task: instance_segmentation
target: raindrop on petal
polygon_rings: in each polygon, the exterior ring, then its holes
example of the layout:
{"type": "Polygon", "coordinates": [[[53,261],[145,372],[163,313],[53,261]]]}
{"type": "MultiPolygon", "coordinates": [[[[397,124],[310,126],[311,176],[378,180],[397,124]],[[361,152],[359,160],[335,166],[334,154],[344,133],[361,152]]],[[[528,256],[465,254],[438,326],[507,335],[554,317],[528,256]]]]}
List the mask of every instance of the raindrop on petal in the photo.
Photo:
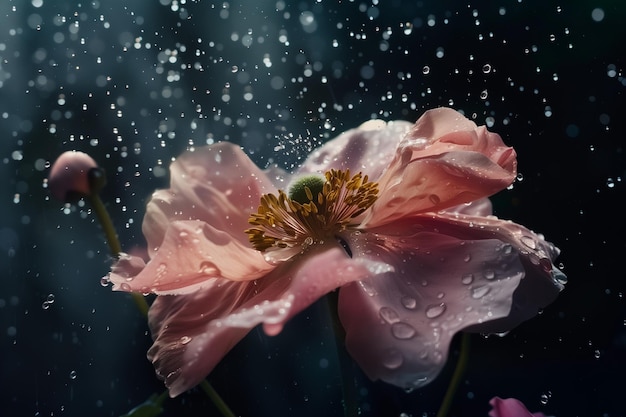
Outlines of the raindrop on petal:
{"type": "Polygon", "coordinates": [[[522,243],[532,250],[536,249],[536,240],[529,236],[522,236],[521,239],[522,243]]]}
{"type": "Polygon", "coordinates": [[[445,303],[442,303],[434,305],[429,305],[426,309],[426,316],[429,318],[435,318],[440,316],[445,312],[446,308],[447,308],[445,303]]]}
{"type": "Polygon", "coordinates": [[[381,307],[379,311],[380,316],[386,323],[391,324],[398,322],[400,320],[398,315],[396,311],[394,309],[387,307],[381,307]]]}
{"type": "Polygon", "coordinates": [[[489,286],[485,285],[484,286],[480,286],[476,287],[471,290],[471,294],[472,298],[477,299],[484,297],[485,295],[489,293],[491,289],[489,286]]]}
{"type": "Polygon", "coordinates": [[[473,275],[474,274],[469,273],[464,275],[463,274],[461,281],[463,284],[468,285],[472,283],[474,278],[473,275]]]}
{"type": "Polygon", "coordinates": [[[404,296],[401,298],[401,302],[404,307],[411,310],[416,308],[417,304],[417,301],[412,297],[408,296],[404,296]]]}
{"type": "Polygon", "coordinates": [[[383,364],[386,368],[391,369],[397,369],[402,365],[404,360],[401,352],[396,349],[388,349],[383,355],[383,364]]]}
{"type": "Polygon", "coordinates": [[[416,331],[410,324],[403,322],[397,322],[392,324],[391,330],[392,334],[395,338],[404,340],[412,338],[416,335],[416,331]]]}

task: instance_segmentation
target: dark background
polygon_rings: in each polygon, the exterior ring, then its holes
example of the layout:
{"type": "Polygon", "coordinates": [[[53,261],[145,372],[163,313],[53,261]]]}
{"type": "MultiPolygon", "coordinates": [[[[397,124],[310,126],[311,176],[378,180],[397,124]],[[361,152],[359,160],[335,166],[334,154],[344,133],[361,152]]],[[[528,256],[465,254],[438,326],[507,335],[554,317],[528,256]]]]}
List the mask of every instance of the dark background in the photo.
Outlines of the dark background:
{"type": "MultiPolygon", "coordinates": [[[[625,416],[623,397],[626,387],[626,330],[624,254],[625,98],[624,55],[626,6],[620,1],[502,1],[498,2],[406,1],[256,1],[244,6],[226,2],[190,1],[8,1],[0,3],[0,385],[0,416],[119,416],[163,389],[144,355],[150,343],[145,322],[127,296],[100,286],[111,262],[103,236],[87,204],[66,206],[49,198],[45,185],[49,164],[63,151],[77,149],[90,153],[107,171],[109,183],[103,194],[126,250],[144,245],[140,227],[145,204],[153,189],[166,186],[168,162],[186,148],[222,140],[239,143],[261,167],[274,163],[292,170],[313,147],[370,118],[415,120],[427,109],[443,105],[459,109],[480,124],[487,124],[518,152],[520,180],[494,198],[496,213],[543,233],[564,251],[557,262],[570,279],[563,294],[540,315],[502,338],[473,336],[470,364],[452,410],[455,416],[486,416],[491,396],[518,397],[532,410],[558,416],[625,416]]],[[[270,339],[256,329],[226,357],[208,379],[241,416],[341,416],[340,383],[334,343],[324,308],[320,303],[289,323],[281,335],[270,339]]],[[[428,387],[408,394],[389,385],[369,382],[355,366],[363,416],[434,416],[450,378],[459,343],[455,339],[450,361],[441,376],[428,387]]],[[[166,401],[166,415],[219,415],[200,390],[166,401]]]]}

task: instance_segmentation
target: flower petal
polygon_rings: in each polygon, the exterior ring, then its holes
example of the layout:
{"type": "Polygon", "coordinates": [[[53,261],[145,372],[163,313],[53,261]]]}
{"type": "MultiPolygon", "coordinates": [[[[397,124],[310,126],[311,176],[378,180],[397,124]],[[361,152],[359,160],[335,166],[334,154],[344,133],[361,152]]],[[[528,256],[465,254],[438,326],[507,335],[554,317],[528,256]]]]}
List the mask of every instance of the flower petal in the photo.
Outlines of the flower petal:
{"type": "Polygon", "coordinates": [[[400,141],[410,129],[411,124],[404,121],[385,122],[380,120],[370,120],[357,128],[346,131],[313,152],[307,159],[297,173],[323,173],[331,169],[349,170],[354,173],[362,172],[369,176],[370,180],[376,180],[392,160],[396,149],[400,141]]]}
{"type": "Polygon", "coordinates": [[[427,111],[417,122],[399,145],[394,158],[389,167],[378,180],[380,192],[378,200],[373,205],[363,223],[372,226],[380,225],[406,215],[429,211],[438,211],[486,197],[500,191],[512,182],[516,173],[516,162],[514,150],[504,145],[499,135],[487,131],[484,126],[479,127],[456,111],[445,108],[427,111]]]}
{"type": "Polygon", "coordinates": [[[169,223],[175,220],[186,220],[195,219],[204,221],[219,230],[229,233],[242,243],[247,244],[247,236],[243,231],[249,227],[248,220],[249,214],[256,211],[262,194],[275,191],[274,186],[266,176],[245,154],[239,147],[225,142],[201,148],[181,154],[170,166],[171,184],[169,189],[156,191],[148,204],[142,227],[148,243],[148,252],[151,257],[155,248],[160,247],[169,223]]]}
{"type": "Polygon", "coordinates": [[[372,275],[371,266],[352,261],[341,248],[335,248],[300,258],[299,262],[284,263],[262,279],[245,282],[237,282],[213,278],[206,282],[204,287],[190,294],[174,296],[159,296],[150,309],[149,322],[155,341],[148,354],[149,358],[154,364],[158,375],[165,380],[171,396],[175,396],[196,385],[208,374],[228,351],[256,325],[263,323],[265,331],[272,336],[279,333],[287,320],[307,307],[328,292],[343,284],[372,275]]]}
{"type": "Polygon", "coordinates": [[[502,399],[498,397],[495,397],[490,400],[489,404],[494,408],[489,413],[489,417],[545,417],[545,414],[541,413],[530,413],[521,401],[513,398],[502,399]]]}
{"type": "Polygon", "coordinates": [[[170,222],[160,247],[157,251],[153,251],[152,258],[142,269],[143,260],[123,254],[113,266],[109,278],[114,284],[114,290],[135,291],[146,293],[151,292],[157,294],[178,294],[191,292],[211,278],[224,278],[236,281],[251,280],[261,277],[274,268],[265,261],[261,253],[243,244],[232,236],[198,220],[170,222]]]}
{"type": "Polygon", "coordinates": [[[536,314],[538,310],[554,299],[562,288],[543,267],[525,261],[526,257],[519,248],[510,243],[507,233],[483,233],[480,229],[475,231],[467,225],[451,227],[436,217],[416,216],[372,230],[363,231],[344,236],[356,258],[368,259],[393,266],[394,271],[345,286],[340,293],[339,314],[347,333],[346,341],[348,350],[371,379],[380,379],[407,389],[423,386],[437,376],[445,363],[451,339],[457,331],[470,328],[476,332],[495,331],[504,332],[536,314]],[[532,288],[532,297],[522,288],[532,288]]]}

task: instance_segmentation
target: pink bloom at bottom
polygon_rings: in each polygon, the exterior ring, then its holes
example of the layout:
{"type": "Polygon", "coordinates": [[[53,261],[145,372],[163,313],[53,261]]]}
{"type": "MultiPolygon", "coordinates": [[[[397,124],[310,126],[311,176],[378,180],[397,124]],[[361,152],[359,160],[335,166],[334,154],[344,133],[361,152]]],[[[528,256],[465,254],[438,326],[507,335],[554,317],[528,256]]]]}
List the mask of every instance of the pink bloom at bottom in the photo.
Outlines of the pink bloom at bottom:
{"type": "Polygon", "coordinates": [[[339,317],[346,331],[346,348],[370,378],[379,379],[406,389],[424,386],[439,374],[446,360],[450,342],[456,331],[505,332],[535,315],[563,290],[564,275],[552,265],[559,249],[523,226],[494,217],[487,197],[507,187],[515,179],[517,162],[514,150],[505,146],[498,135],[476,125],[454,110],[443,108],[427,111],[416,123],[370,121],[337,137],[312,153],[296,173],[265,172],[254,165],[239,147],[224,142],[184,153],[171,166],[171,188],[155,192],[147,206],[143,224],[150,261],[122,254],[109,276],[116,290],[159,294],[149,311],[149,323],[155,342],[147,354],[173,397],[198,384],[253,327],[261,324],[268,335],[278,334],[289,319],[332,290],[339,289],[339,317]],[[307,181],[298,196],[278,190],[305,177],[307,181]]]}
{"type": "Polygon", "coordinates": [[[536,413],[530,413],[521,401],[513,398],[502,399],[498,397],[494,397],[489,403],[493,408],[489,413],[489,417],[546,417],[546,415],[540,412],[536,413]]]}

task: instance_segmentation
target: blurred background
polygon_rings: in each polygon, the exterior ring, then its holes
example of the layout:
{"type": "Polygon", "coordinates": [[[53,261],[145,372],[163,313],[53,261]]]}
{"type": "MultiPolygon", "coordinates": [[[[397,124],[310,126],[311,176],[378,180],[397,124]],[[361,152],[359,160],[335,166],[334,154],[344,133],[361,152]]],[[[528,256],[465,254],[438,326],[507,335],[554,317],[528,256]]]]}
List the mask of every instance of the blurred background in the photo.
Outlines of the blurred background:
{"type": "MultiPolygon", "coordinates": [[[[127,294],[114,293],[99,283],[112,262],[101,230],[87,204],[66,205],[50,198],[45,181],[52,161],[65,150],[80,150],[91,154],[109,174],[103,195],[126,251],[142,247],[141,221],[147,199],[155,189],[168,186],[168,163],[185,149],[224,140],[239,144],[262,167],[276,164],[291,171],[314,147],[370,118],[416,120],[426,109],[449,105],[501,135],[518,153],[520,175],[513,186],[494,197],[496,214],[542,233],[563,250],[557,262],[570,279],[563,294],[541,314],[501,338],[474,336],[468,369],[451,411],[454,416],[487,416],[491,396],[517,397],[532,410],[558,416],[623,416],[626,384],[625,233],[625,79],[626,4],[619,1],[411,1],[391,0],[219,2],[182,0],[121,1],[7,0],[0,2],[0,390],[0,416],[120,416],[164,388],[144,355],[151,343],[146,324],[127,294]]],[[[341,386],[333,338],[323,306],[315,305],[288,324],[282,334],[271,339],[255,329],[208,377],[239,416],[341,416],[341,386]]],[[[455,340],[447,367],[435,383],[411,393],[368,379],[354,366],[363,416],[434,416],[452,374],[459,341],[455,340]]],[[[197,389],[165,403],[165,416],[220,415],[202,392],[197,389]]]]}

